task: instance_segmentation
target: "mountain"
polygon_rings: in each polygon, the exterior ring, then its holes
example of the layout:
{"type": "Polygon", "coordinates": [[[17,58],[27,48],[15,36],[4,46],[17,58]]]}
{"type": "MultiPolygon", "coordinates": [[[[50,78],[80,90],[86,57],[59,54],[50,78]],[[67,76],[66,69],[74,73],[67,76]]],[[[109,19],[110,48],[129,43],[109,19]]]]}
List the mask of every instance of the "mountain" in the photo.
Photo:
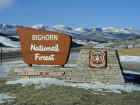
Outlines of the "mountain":
{"type": "Polygon", "coordinates": [[[45,26],[42,24],[38,24],[31,27],[33,28],[42,30],[46,30],[47,28],[47,26],[45,26]]]}
{"type": "Polygon", "coordinates": [[[0,32],[3,33],[8,34],[12,36],[17,36],[17,28],[18,26],[14,24],[13,25],[1,24],[0,25],[0,32]]]}
{"type": "MultiPolygon", "coordinates": [[[[72,36],[73,41],[74,39],[77,40],[73,42],[75,42],[79,40],[83,40],[82,44],[83,43],[85,43],[89,41],[100,42],[112,41],[117,40],[122,40],[131,39],[140,38],[140,30],[137,30],[133,28],[124,28],[108,27],[102,27],[104,28],[97,27],[85,28],[81,27],[75,28],[68,27],[64,25],[57,25],[50,27],[46,26],[42,24],[38,24],[30,27],[36,29],[52,31],[57,32],[64,33],[69,35],[72,36]]],[[[4,46],[7,43],[12,43],[8,40],[14,41],[16,41],[18,40],[18,36],[17,29],[19,26],[20,25],[14,25],[0,24],[0,34],[1,32],[0,38],[1,44],[4,43],[4,46]],[[1,41],[3,40],[5,41],[7,40],[3,38],[7,38],[8,41],[6,42],[1,41]],[[4,34],[4,36],[1,35],[4,34]]],[[[77,43],[79,43],[78,41],[77,43]]],[[[81,41],[80,42],[81,44],[81,41]]],[[[9,44],[8,45],[9,47],[9,44]]]]}
{"type": "Polygon", "coordinates": [[[64,31],[72,31],[72,28],[68,27],[64,25],[57,25],[53,26],[53,29],[64,31]]]}
{"type": "Polygon", "coordinates": [[[13,37],[11,37],[11,36],[6,34],[0,33],[0,47],[20,47],[20,45],[17,38],[13,37]]]}
{"type": "Polygon", "coordinates": [[[109,27],[97,28],[99,27],[85,28],[80,27],[78,28],[73,28],[62,25],[57,25],[53,27],[50,27],[46,28],[46,30],[51,31],[53,31],[67,34],[72,36],[73,39],[89,40],[97,41],[101,41],[116,40],[127,39],[131,39],[135,38],[140,37],[140,30],[138,30],[131,28],[121,28],[109,27]]]}
{"type": "Polygon", "coordinates": [[[85,33],[90,32],[90,29],[80,27],[78,28],[73,29],[74,32],[77,33],[82,34],[80,33],[85,33]]]}

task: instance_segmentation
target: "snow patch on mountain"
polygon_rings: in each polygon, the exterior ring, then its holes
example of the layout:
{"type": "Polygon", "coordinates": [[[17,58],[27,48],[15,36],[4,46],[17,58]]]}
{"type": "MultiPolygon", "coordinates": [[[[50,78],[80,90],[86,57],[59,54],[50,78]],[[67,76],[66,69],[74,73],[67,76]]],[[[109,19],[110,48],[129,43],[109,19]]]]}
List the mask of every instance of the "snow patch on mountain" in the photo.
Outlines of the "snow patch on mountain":
{"type": "Polygon", "coordinates": [[[88,45],[88,41],[86,40],[81,40],[73,39],[72,41],[78,44],[83,45],[88,45]]]}
{"type": "Polygon", "coordinates": [[[102,28],[98,28],[94,27],[93,28],[89,28],[90,31],[95,32],[103,32],[102,28]]]}
{"type": "Polygon", "coordinates": [[[42,30],[46,30],[47,26],[45,26],[42,24],[38,24],[31,27],[33,28],[42,30]]]}
{"type": "Polygon", "coordinates": [[[74,32],[82,33],[89,32],[91,30],[84,28],[81,27],[73,29],[74,32]]]}
{"type": "Polygon", "coordinates": [[[2,36],[0,36],[0,43],[4,44],[5,46],[14,47],[20,47],[20,46],[19,42],[15,41],[11,41],[9,38],[2,36]]]}
{"type": "Polygon", "coordinates": [[[108,32],[121,33],[129,34],[132,33],[128,30],[122,28],[120,29],[113,27],[105,27],[103,28],[102,28],[104,32],[108,32]]]}
{"type": "Polygon", "coordinates": [[[52,27],[58,30],[62,30],[65,31],[72,30],[72,28],[70,27],[68,27],[64,25],[56,25],[52,27]]]}
{"type": "Polygon", "coordinates": [[[8,31],[6,32],[16,31],[17,29],[17,25],[13,24],[14,25],[1,24],[0,25],[0,32],[8,31]]]}

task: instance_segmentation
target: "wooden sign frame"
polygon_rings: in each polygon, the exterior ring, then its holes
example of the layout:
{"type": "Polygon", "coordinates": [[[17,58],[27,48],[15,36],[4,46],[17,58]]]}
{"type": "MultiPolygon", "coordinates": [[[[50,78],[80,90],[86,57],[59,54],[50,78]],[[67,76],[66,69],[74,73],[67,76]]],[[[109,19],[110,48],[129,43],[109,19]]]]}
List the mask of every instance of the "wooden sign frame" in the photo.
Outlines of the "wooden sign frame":
{"type": "Polygon", "coordinates": [[[22,50],[22,54],[24,62],[31,66],[33,64],[37,64],[42,65],[40,64],[54,65],[58,65],[62,66],[66,64],[67,63],[70,52],[71,44],[72,40],[71,36],[64,34],[56,32],[46,31],[44,31],[36,29],[24,27],[19,27],[18,30],[20,42],[22,50]]]}

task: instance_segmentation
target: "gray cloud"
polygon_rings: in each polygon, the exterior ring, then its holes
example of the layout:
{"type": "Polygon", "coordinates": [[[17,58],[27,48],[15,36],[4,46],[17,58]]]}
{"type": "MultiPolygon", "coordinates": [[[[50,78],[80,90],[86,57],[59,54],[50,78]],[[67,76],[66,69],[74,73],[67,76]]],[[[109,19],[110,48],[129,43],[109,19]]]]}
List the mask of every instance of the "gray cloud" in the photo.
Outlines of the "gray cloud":
{"type": "Polygon", "coordinates": [[[11,6],[16,0],[0,0],[0,11],[1,11],[11,6]]]}

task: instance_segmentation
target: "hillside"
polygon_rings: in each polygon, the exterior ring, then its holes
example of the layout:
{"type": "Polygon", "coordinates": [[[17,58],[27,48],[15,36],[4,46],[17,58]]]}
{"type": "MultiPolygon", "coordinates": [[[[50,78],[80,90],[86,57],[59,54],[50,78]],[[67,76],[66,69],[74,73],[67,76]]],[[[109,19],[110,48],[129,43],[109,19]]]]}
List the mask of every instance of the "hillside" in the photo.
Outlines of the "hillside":
{"type": "MultiPolygon", "coordinates": [[[[117,41],[117,42],[121,40],[125,40],[132,39],[140,38],[140,30],[138,30],[130,28],[121,28],[109,27],[97,28],[99,27],[83,28],[84,27],[73,28],[62,25],[57,25],[50,27],[40,24],[39,25],[31,26],[30,27],[37,29],[51,31],[63,33],[67,34],[71,36],[72,36],[73,42],[73,46],[75,47],[82,45],[94,44],[105,43],[109,42],[113,43],[117,41]]],[[[3,47],[9,46],[12,47],[20,47],[19,44],[18,40],[19,36],[17,31],[18,25],[14,25],[0,24],[0,46],[3,47]]],[[[101,44],[100,46],[102,46],[101,44]]]]}

